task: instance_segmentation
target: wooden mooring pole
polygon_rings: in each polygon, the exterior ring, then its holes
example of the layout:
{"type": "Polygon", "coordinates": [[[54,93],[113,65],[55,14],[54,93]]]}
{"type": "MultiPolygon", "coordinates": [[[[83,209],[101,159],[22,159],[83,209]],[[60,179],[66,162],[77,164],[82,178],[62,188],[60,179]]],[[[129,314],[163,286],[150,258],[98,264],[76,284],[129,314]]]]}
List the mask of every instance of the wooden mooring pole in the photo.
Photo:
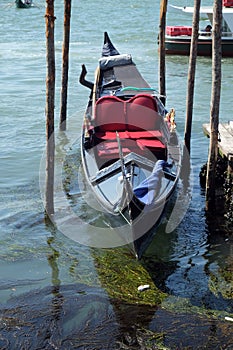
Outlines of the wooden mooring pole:
{"type": "Polygon", "coordinates": [[[211,97],[210,120],[210,139],[208,160],[207,167],[206,190],[206,209],[211,211],[215,209],[215,187],[216,165],[218,153],[218,139],[219,117],[219,110],[221,90],[221,62],[222,54],[221,49],[222,17],[222,0],[214,0],[213,17],[213,26],[212,53],[212,90],[211,97]]]}
{"type": "Polygon", "coordinates": [[[54,107],[55,85],[55,60],[54,37],[54,24],[55,20],[54,13],[54,0],[46,0],[47,5],[46,10],[45,18],[46,24],[46,45],[47,53],[46,57],[47,61],[46,91],[46,154],[46,173],[45,196],[45,210],[49,215],[54,213],[54,150],[55,146],[54,127],[54,107]]]}
{"type": "Polygon", "coordinates": [[[165,105],[166,101],[166,74],[165,53],[165,40],[166,20],[167,4],[167,0],[161,0],[160,7],[160,24],[159,29],[160,27],[159,36],[159,52],[160,70],[159,74],[160,78],[160,90],[161,100],[164,105],[165,105]]]}
{"type": "Polygon", "coordinates": [[[192,124],[193,106],[194,92],[196,65],[197,50],[198,40],[200,10],[201,0],[195,0],[194,3],[193,24],[192,25],[192,35],[190,49],[189,69],[188,72],[188,88],[186,106],[186,120],[184,138],[184,144],[189,154],[190,154],[191,132],[192,128],[192,124]]]}
{"type": "Polygon", "coordinates": [[[60,130],[65,132],[66,128],[67,105],[68,78],[69,62],[69,49],[70,33],[70,29],[71,7],[71,0],[65,0],[64,3],[64,36],[63,41],[62,62],[62,77],[61,98],[60,119],[60,130]]]}

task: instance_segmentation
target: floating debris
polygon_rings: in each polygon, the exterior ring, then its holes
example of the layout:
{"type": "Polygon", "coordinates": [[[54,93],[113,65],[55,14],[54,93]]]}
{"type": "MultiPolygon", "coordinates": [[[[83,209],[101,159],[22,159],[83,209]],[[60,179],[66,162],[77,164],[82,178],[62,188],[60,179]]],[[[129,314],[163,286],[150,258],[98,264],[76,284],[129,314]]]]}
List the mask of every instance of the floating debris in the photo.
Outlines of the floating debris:
{"type": "Polygon", "coordinates": [[[150,288],[150,285],[148,284],[144,285],[140,285],[138,288],[138,291],[142,291],[146,290],[150,288]]]}

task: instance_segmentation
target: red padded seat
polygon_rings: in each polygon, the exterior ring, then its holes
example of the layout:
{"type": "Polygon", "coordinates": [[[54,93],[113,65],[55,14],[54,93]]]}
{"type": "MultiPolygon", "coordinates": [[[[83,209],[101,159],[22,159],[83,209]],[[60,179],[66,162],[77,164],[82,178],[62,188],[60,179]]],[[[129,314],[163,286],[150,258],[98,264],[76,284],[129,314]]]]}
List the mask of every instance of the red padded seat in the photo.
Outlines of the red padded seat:
{"type": "MultiPolygon", "coordinates": [[[[136,140],[142,138],[153,138],[155,137],[159,139],[162,139],[162,133],[158,130],[149,130],[147,131],[120,131],[118,132],[120,139],[129,139],[136,140]]],[[[105,140],[116,140],[116,132],[114,131],[96,131],[95,134],[98,139],[105,140]]]]}
{"type": "Polygon", "coordinates": [[[122,100],[116,96],[103,96],[97,101],[95,110],[94,123],[95,127],[98,127],[97,131],[122,131],[159,130],[159,128],[161,117],[157,112],[157,105],[155,100],[151,95],[143,94],[138,94],[126,101],[122,100]]]}
{"type": "MultiPolygon", "coordinates": [[[[96,146],[97,148],[97,153],[99,157],[102,157],[106,159],[112,159],[119,158],[119,153],[118,142],[116,141],[105,141],[100,143],[96,146]]],[[[121,140],[121,146],[123,154],[128,154],[131,152],[139,153],[142,154],[142,149],[138,148],[137,142],[130,140],[121,140]]]]}
{"type": "Polygon", "coordinates": [[[137,144],[141,150],[145,150],[146,149],[150,151],[157,156],[158,159],[162,159],[166,160],[167,156],[167,149],[166,147],[160,140],[156,139],[139,139],[135,142],[137,142],[137,144]]]}
{"type": "Polygon", "coordinates": [[[160,140],[163,140],[163,135],[160,130],[160,126],[163,118],[158,114],[156,101],[150,94],[138,94],[125,101],[115,96],[104,96],[99,99],[96,104],[94,120],[95,136],[97,140],[97,150],[98,156],[109,159],[114,158],[119,158],[118,144],[116,140],[116,131],[118,131],[121,140],[123,153],[129,153],[133,151],[137,153],[142,153],[147,149],[161,159],[166,159],[166,145],[160,140]]]}
{"type": "Polygon", "coordinates": [[[98,127],[98,130],[105,131],[122,131],[126,130],[126,126],[124,106],[124,101],[115,96],[104,96],[97,100],[95,108],[94,125],[96,127],[98,127]]]}
{"type": "Polygon", "coordinates": [[[156,102],[152,96],[147,94],[139,94],[134,96],[127,101],[127,109],[126,116],[127,128],[129,131],[150,130],[155,130],[159,129],[159,123],[160,117],[157,111],[157,106],[156,102]]]}
{"type": "Polygon", "coordinates": [[[157,104],[154,98],[149,94],[137,94],[130,98],[127,102],[128,103],[136,105],[139,105],[147,108],[153,110],[157,111],[157,104]]]}
{"type": "Polygon", "coordinates": [[[161,139],[163,137],[162,133],[158,130],[150,130],[146,131],[147,130],[143,131],[130,131],[128,132],[129,138],[137,140],[137,139],[146,138],[152,138],[157,137],[155,138],[161,139]]]}
{"type": "MultiPolygon", "coordinates": [[[[116,140],[116,132],[114,131],[97,131],[96,130],[95,135],[98,139],[105,140],[116,140]]],[[[120,139],[125,139],[130,138],[129,132],[127,131],[120,131],[118,132],[120,139]]]]}

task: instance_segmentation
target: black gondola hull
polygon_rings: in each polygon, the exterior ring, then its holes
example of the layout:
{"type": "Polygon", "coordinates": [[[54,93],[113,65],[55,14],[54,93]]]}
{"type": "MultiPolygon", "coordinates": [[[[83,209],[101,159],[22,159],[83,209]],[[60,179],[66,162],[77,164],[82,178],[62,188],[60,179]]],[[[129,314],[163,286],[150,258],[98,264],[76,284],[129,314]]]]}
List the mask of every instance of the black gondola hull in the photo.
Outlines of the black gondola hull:
{"type": "Polygon", "coordinates": [[[174,110],[168,113],[160,100],[159,96],[144,79],[137,69],[130,55],[120,55],[111,42],[109,36],[105,33],[103,53],[96,71],[94,83],[85,82],[86,68],[82,70],[80,82],[92,90],[85,114],[82,130],[82,163],[87,187],[96,202],[96,208],[115,217],[119,216],[124,219],[124,226],[115,228],[116,234],[120,235],[125,243],[129,245],[136,257],[140,257],[145,246],[146,238],[150,236],[149,232],[159,224],[166,205],[175,189],[179,178],[182,153],[178,138],[175,131],[174,110]]]}
{"type": "Polygon", "coordinates": [[[31,1],[29,0],[25,1],[27,2],[20,0],[15,0],[16,6],[18,8],[28,8],[32,7],[32,0],[31,1]]]}

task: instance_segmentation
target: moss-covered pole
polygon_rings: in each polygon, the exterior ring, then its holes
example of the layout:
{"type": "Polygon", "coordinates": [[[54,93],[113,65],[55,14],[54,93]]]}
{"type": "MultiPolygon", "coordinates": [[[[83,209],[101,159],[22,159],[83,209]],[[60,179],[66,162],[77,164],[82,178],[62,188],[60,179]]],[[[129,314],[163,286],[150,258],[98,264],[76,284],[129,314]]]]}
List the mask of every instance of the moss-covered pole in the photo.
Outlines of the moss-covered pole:
{"type": "Polygon", "coordinates": [[[161,100],[165,106],[166,100],[166,75],[165,54],[165,40],[166,20],[167,4],[167,0],[161,0],[160,7],[160,22],[159,29],[160,27],[159,36],[159,56],[160,66],[159,70],[160,70],[159,74],[160,80],[160,90],[161,100]]]}
{"type": "Polygon", "coordinates": [[[68,81],[69,59],[69,49],[70,33],[70,29],[71,7],[71,0],[65,0],[64,3],[64,36],[63,40],[62,65],[62,76],[61,97],[60,119],[60,130],[64,131],[66,128],[67,105],[67,99],[68,81]]]}
{"type": "Polygon", "coordinates": [[[55,85],[55,60],[54,37],[54,24],[55,20],[54,13],[54,0],[46,0],[47,5],[46,10],[45,16],[46,28],[46,48],[47,52],[46,56],[47,64],[46,89],[46,109],[45,107],[46,115],[46,167],[45,202],[45,209],[48,214],[54,214],[54,200],[53,196],[54,192],[54,150],[55,146],[54,129],[54,107],[55,85]]]}
{"type": "Polygon", "coordinates": [[[190,49],[189,69],[188,72],[188,87],[186,105],[186,120],[184,138],[184,144],[190,155],[191,132],[192,126],[193,105],[195,79],[196,65],[197,49],[198,43],[198,39],[200,10],[201,0],[195,0],[194,4],[194,8],[192,28],[192,35],[190,49]]]}
{"type": "Polygon", "coordinates": [[[215,209],[215,187],[216,165],[218,153],[218,137],[219,115],[219,110],[221,90],[221,67],[222,49],[221,45],[222,25],[222,0],[214,0],[213,19],[212,59],[212,91],[211,95],[210,118],[210,140],[208,160],[207,167],[206,190],[206,207],[207,211],[215,209]]]}

